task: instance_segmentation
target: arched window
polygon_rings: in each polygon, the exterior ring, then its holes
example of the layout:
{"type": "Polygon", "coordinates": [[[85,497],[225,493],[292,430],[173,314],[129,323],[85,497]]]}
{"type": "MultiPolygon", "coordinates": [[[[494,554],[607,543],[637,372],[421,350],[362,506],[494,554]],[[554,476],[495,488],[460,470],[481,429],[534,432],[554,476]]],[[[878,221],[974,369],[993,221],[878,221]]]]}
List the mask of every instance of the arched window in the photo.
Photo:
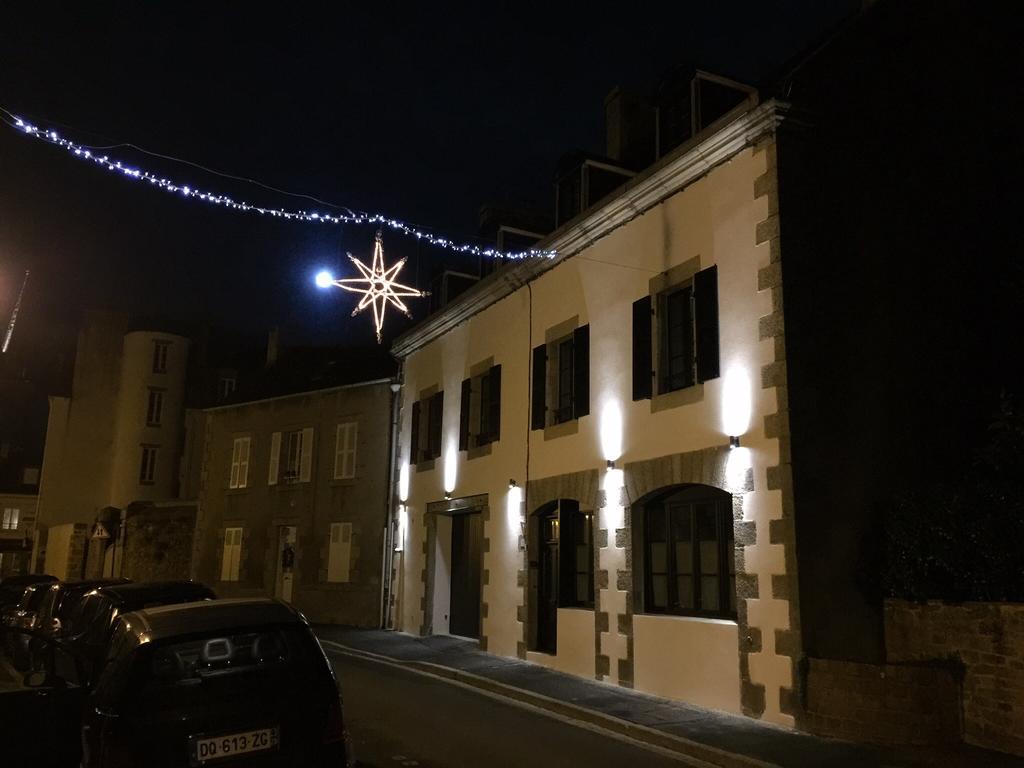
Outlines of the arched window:
{"type": "Polygon", "coordinates": [[[719,617],[736,617],[734,540],[732,508],[732,498],[728,493],[708,486],[696,485],[673,489],[656,497],[642,505],[643,584],[644,612],[719,617]]]}

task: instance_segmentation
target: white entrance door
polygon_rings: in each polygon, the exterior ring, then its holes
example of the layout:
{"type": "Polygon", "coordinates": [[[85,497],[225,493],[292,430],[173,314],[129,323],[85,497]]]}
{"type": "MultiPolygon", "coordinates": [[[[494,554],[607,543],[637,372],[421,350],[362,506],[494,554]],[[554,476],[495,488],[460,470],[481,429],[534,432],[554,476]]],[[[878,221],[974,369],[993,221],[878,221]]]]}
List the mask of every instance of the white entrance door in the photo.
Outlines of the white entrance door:
{"type": "Polygon", "coordinates": [[[293,577],[295,555],[295,547],[297,532],[297,526],[279,526],[279,541],[277,563],[277,576],[274,596],[289,603],[292,599],[293,577]]]}

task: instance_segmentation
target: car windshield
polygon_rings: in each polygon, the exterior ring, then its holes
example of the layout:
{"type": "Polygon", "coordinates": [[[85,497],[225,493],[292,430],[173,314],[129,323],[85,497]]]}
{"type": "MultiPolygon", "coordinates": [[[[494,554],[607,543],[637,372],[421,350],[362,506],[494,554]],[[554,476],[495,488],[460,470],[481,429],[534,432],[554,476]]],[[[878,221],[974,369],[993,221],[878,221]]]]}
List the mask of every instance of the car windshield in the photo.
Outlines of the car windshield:
{"type": "Polygon", "coordinates": [[[33,611],[37,610],[47,591],[47,586],[31,586],[26,589],[18,606],[20,610],[24,610],[33,611]]]}

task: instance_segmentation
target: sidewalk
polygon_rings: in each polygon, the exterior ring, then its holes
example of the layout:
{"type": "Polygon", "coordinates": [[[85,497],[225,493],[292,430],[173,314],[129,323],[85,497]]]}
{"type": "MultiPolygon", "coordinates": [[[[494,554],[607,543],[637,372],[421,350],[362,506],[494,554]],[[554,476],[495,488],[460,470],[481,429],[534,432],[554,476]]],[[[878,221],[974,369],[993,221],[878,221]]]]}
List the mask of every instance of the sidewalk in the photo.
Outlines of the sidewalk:
{"type": "Polygon", "coordinates": [[[696,707],[553,671],[531,663],[480,652],[474,642],[448,636],[415,637],[396,632],[317,626],[316,632],[330,650],[397,663],[529,704],[725,768],[765,768],[769,766],[833,766],[840,768],[943,766],[954,768],[981,766],[996,768],[1024,768],[1024,759],[966,746],[958,748],[893,748],[862,745],[811,736],[742,717],[696,707]]]}

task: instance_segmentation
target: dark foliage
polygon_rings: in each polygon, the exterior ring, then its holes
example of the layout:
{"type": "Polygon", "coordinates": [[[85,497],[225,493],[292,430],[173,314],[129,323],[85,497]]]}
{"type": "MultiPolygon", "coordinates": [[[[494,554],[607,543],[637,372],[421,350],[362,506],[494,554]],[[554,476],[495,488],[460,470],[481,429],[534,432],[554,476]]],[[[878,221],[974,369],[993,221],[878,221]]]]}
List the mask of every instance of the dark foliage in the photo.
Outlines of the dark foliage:
{"type": "Polygon", "coordinates": [[[1006,395],[987,430],[985,442],[976,453],[973,462],[961,476],[899,497],[886,518],[886,547],[882,587],[888,595],[918,600],[941,599],[960,601],[1024,601],[1024,415],[1006,395]]]}

